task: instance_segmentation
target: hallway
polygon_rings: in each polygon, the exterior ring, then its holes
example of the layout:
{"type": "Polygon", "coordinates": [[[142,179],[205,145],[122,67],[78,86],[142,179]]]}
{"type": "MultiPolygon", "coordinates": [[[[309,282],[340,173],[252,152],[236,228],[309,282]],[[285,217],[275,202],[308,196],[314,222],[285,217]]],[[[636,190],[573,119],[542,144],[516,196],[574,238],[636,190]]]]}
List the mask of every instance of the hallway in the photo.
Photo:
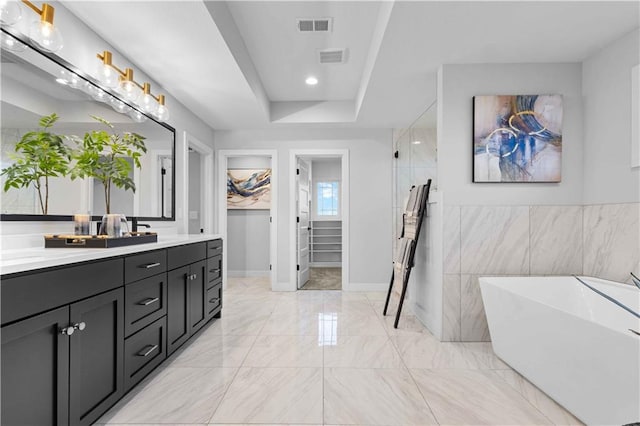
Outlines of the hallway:
{"type": "Polygon", "coordinates": [[[404,316],[397,331],[392,326],[392,317],[381,317],[384,293],[355,293],[326,291],[274,293],[265,278],[230,278],[222,318],[208,325],[195,340],[177,353],[99,420],[97,424],[360,424],[423,424],[500,424],[521,425],[544,424],[581,424],[577,420],[499,360],[492,352],[490,343],[440,343],[411,315],[404,316]]]}

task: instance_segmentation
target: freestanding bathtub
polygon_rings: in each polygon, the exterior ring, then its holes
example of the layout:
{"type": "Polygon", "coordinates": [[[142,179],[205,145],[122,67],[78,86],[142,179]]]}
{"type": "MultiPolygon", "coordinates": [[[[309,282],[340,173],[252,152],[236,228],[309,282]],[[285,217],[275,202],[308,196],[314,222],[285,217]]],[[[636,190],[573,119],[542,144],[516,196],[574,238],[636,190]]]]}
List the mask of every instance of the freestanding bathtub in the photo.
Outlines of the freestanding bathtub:
{"type": "MultiPolygon", "coordinates": [[[[640,331],[640,319],[599,295],[580,283],[573,277],[483,277],[479,280],[494,351],[504,361],[582,421],[590,425],[619,425],[640,422],[640,336],[628,330],[640,331]]],[[[587,283],[622,303],[636,312],[640,312],[640,292],[635,286],[581,276],[587,283]]]]}

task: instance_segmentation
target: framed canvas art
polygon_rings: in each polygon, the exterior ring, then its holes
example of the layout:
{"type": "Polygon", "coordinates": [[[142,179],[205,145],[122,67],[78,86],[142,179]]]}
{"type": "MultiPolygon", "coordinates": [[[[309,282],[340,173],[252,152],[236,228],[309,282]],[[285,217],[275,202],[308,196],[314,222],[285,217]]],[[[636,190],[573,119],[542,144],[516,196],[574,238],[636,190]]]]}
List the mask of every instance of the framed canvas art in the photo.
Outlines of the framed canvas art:
{"type": "Polygon", "coordinates": [[[227,169],[227,209],[270,209],[271,193],[271,169],[227,169]]]}
{"type": "Polygon", "coordinates": [[[561,95],[492,95],[474,97],[473,144],[474,148],[473,165],[473,182],[560,182],[562,169],[562,126],[563,112],[561,95]]]}

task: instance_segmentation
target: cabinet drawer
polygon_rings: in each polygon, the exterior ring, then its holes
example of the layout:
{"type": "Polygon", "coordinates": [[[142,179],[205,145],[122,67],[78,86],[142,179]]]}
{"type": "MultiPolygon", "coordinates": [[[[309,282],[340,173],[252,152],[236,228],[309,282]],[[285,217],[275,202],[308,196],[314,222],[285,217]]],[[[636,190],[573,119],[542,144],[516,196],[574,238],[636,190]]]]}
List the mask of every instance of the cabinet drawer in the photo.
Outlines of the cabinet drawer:
{"type": "Polygon", "coordinates": [[[11,278],[3,278],[1,284],[1,322],[4,324],[101,293],[123,285],[123,275],[124,263],[122,258],[89,263],[73,266],[66,266],[60,269],[50,270],[45,272],[33,273],[11,278]]]}
{"type": "Polygon", "coordinates": [[[150,324],[166,314],[167,312],[167,274],[163,273],[125,286],[125,335],[130,335],[150,324]]]}
{"type": "MultiPolygon", "coordinates": [[[[207,282],[212,283],[220,280],[222,276],[222,257],[223,256],[220,255],[207,259],[207,282]]],[[[209,284],[207,288],[209,288],[213,285],[209,284]]]]}
{"type": "Polygon", "coordinates": [[[217,255],[221,255],[223,250],[222,246],[222,242],[221,238],[216,240],[208,241],[207,244],[207,257],[212,257],[217,255]]]}
{"type": "Polygon", "coordinates": [[[125,392],[137,383],[156,367],[160,363],[166,358],[166,317],[163,317],[125,340],[125,392]]]}
{"type": "Polygon", "coordinates": [[[207,290],[206,297],[206,307],[207,305],[206,317],[210,318],[220,311],[222,304],[222,284],[220,283],[211,288],[207,290]]]}
{"type": "Polygon", "coordinates": [[[206,242],[198,243],[174,247],[168,249],[168,269],[171,270],[202,260],[206,258],[206,242]]]}
{"type": "Polygon", "coordinates": [[[125,282],[128,283],[149,277],[167,271],[167,254],[166,250],[158,250],[126,257],[125,260],[125,282]]]}

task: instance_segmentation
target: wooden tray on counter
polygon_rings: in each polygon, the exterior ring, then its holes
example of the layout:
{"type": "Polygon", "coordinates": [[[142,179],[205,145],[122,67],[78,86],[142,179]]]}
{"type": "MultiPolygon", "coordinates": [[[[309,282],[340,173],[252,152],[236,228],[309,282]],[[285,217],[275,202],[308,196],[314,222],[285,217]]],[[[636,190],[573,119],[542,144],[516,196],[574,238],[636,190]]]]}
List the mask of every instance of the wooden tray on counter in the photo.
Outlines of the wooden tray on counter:
{"type": "Polygon", "coordinates": [[[157,242],[158,238],[157,233],[151,232],[133,232],[130,236],[120,237],[109,237],[105,235],[44,235],[45,248],[108,248],[119,247],[157,242]]]}

